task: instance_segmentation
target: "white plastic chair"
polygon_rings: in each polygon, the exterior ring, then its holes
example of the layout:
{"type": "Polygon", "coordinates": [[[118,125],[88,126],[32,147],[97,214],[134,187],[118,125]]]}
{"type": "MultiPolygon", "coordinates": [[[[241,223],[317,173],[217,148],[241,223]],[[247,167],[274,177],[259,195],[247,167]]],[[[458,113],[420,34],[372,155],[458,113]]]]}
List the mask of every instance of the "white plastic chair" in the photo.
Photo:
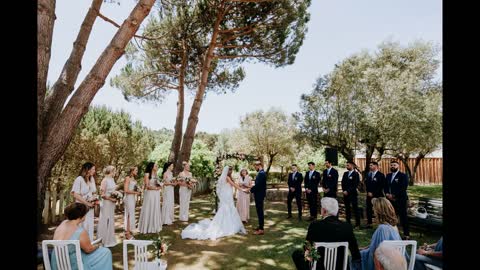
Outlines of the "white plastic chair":
{"type": "Polygon", "coordinates": [[[124,270],[128,270],[128,251],[127,249],[129,244],[134,246],[134,270],[143,270],[162,269],[166,269],[166,265],[159,266],[154,262],[148,262],[148,253],[147,249],[148,245],[154,244],[152,240],[123,240],[123,262],[124,270]]]}
{"type": "Polygon", "coordinates": [[[81,256],[80,245],[79,240],[43,240],[42,243],[42,250],[44,263],[45,267],[45,270],[51,270],[50,258],[49,258],[47,245],[53,245],[54,247],[52,254],[55,253],[56,259],[56,263],[59,270],[72,270],[69,253],[68,245],[74,245],[75,249],[78,270],[83,270],[83,264],[81,256]]]}
{"type": "MultiPolygon", "coordinates": [[[[314,248],[323,247],[325,248],[324,256],[324,264],[325,270],[334,270],[336,269],[337,257],[337,251],[339,247],[345,247],[343,262],[343,270],[347,270],[348,248],[348,242],[314,242],[314,248]]],[[[317,261],[314,261],[312,268],[313,270],[317,268],[316,267],[317,261]]]]}
{"type": "Polygon", "coordinates": [[[412,247],[410,252],[408,270],[413,270],[414,268],[415,260],[415,256],[417,249],[417,241],[413,240],[385,240],[381,243],[385,243],[389,245],[393,246],[399,250],[401,254],[405,254],[406,248],[409,245],[413,246],[412,247]]]}

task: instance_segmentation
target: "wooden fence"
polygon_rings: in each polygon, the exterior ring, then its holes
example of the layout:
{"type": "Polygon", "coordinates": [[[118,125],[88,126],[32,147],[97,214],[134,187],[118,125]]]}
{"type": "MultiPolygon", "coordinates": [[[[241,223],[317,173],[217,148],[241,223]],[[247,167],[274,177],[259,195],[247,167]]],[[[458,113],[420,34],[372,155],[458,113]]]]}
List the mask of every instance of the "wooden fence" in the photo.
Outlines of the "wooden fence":
{"type": "MultiPolygon", "coordinates": [[[[443,158],[423,158],[420,162],[416,175],[415,184],[443,184],[443,158]]],[[[379,170],[386,175],[389,171],[391,158],[383,158],[379,163],[379,170]]],[[[365,158],[355,158],[354,161],[360,170],[364,170],[365,166],[365,158]]],[[[415,158],[411,158],[407,161],[413,174],[413,169],[415,162],[415,158]]],[[[399,164],[401,172],[406,172],[404,164],[400,160],[399,164]]]]}

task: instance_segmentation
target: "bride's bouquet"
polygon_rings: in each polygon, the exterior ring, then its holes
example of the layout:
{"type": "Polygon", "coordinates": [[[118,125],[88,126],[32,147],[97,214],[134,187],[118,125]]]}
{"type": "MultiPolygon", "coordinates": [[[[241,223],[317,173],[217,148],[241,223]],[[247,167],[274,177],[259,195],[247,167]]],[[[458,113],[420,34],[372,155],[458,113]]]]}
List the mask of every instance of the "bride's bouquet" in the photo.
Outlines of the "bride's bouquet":
{"type": "Polygon", "coordinates": [[[119,191],[114,191],[109,195],[113,198],[117,200],[121,200],[123,198],[123,194],[119,191]]]}

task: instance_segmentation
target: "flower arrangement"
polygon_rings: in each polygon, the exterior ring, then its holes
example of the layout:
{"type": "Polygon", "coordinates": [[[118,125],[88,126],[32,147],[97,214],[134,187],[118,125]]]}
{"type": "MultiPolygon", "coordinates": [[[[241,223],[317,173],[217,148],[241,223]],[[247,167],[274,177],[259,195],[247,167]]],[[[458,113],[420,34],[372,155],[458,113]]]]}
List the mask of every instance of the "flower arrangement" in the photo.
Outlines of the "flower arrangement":
{"type": "Polygon", "coordinates": [[[308,262],[313,263],[314,261],[318,261],[320,258],[320,256],[317,249],[308,241],[305,241],[304,248],[305,252],[304,253],[305,261],[310,261],[308,262]]]}
{"type": "Polygon", "coordinates": [[[100,204],[100,200],[98,195],[96,194],[91,195],[93,196],[87,196],[86,200],[88,201],[86,202],[92,203],[95,207],[95,205],[99,205],[100,204]]]}
{"type": "Polygon", "coordinates": [[[153,240],[153,244],[154,248],[155,249],[151,250],[152,253],[156,259],[160,259],[162,255],[163,256],[166,255],[167,251],[168,251],[169,243],[168,243],[163,239],[159,236],[158,235],[157,239],[153,240]]]}
{"type": "Polygon", "coordinates": [[[111,197],[117,200],[121,200],[123,198],[123,194],[119,191],[114,191],[110,194],[110,198],[111,197]]]}

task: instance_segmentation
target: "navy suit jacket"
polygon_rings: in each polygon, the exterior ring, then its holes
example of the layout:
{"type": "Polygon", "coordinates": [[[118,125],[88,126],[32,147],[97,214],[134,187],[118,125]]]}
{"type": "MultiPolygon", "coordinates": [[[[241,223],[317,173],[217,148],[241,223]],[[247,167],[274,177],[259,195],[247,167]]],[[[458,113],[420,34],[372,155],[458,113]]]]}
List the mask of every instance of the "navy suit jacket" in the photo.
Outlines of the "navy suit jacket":
{"type": "Polygon", "coordinates": [[[323,173],[322,187],[325,189],[328,188],[329,192],[324,194],[326,195],[324,196],[332,197],[336,197],[338,186],[338,181],[339,175],[337,170],[332,167],[331,166],[330,172],[331,173],[327,174],[327,169],[324,170],[323,173]]]}
{"type": "Polygon", "coordinates": [[[312,174],[312,179],[309,178],[309,175],[310,171],[308,171],[305,173],[305,177],[304,188],[312,190],[311,194],[318,194],[318,188],[321,178],[321,176],[319,172],[315,170],[312,174]]]}
{"type": "Polygon", "coordinates": [[[267,189],[266,182],[266,174],[263,169],[259,171],[255,179],[255,184],[251,189],[250,191],[254,194],[254,198],[257,200],[262,200],[265,198],[266,194],[266,187],[267,189]]]}
{"type": "Polygon", "coordinates": [[[342,186],[342,190],[348,192],[347,196],[351,196],[351,195],[355,196],[358,195],[357,189],[360,182],[360,178],[358,173],[354,170],[350,176],[349,178],[348,175],[349,171],[346,171],[343,175],[341,184],[342,186]]]}
{"type": "Polygon", "coordinates": [[[303,177],[301,173],[300,172],[296,172],[295,177],[295,179],[292,179],[292,177],[293,173],[289,173],[288,177],[288,181],[289,193],[290,191],[290,187],[291,187],[295,188],[295,192],[301,192],[301,185],[303,181],[303,177]]]}
{"type": "Polygon", "coordinates": [[[391,173],[387,174],[386,179],[386,184],[384,190],[385,194],[389,193],[393,195],[394,199],[399,200],[408,200],[407,190],[408,184],[408,176],[404,173],[398,171],[395,177],[392,182],[392,178],[393,174],[391,173]]]}
{"type": "Polygon", "coordinates": [[[369,174],[365,182],[367,192],[371,192],[373,195],[373,197],[384,197],[385,179],[385,178],[384,174],[379,171],[377,171],[374,178],[372,178],[372,173],[369,174]]]}

